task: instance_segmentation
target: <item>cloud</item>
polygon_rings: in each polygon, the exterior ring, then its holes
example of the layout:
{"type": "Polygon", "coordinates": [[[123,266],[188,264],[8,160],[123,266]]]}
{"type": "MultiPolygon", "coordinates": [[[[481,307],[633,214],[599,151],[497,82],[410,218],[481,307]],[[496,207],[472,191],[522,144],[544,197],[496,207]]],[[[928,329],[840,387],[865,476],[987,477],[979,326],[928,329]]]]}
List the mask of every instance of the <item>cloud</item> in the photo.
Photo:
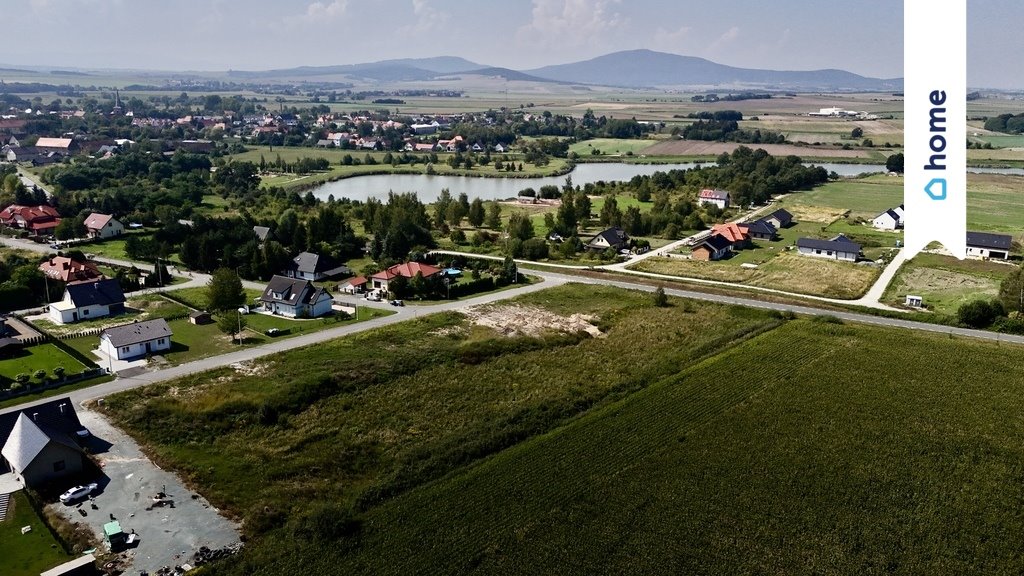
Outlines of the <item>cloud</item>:
{"type": "Polygon", "coordinates": [[[533,0],[532,16],[529,23],[519,28],[516,37],[520,42],[538,44],[542,46],[577,47],[589,45],[599,45],[606,42],[607,36],[621,30],[628,22],[628,18],[613,10],[613,6],[620,4],[620,0],[533,0]]]}
{"type": "Polygon", "coordinates": [[[707,52],[713,54],[733,43],[740,36],[740,30],[738,26],[733,26],[724,32],[722,35],[709,45],[707,52]]]}
{"type": "Polygon", "coordinates": [[[309,4],[304,12],[284,18],[286,22],[291,25],[300,25],[324,23],[329,23],[334,21],[346,13],[348,6],[348,0],[341,0],[319,1],[319,0],[309,4]]]}
{"type": "Polygon", "coordinates": [[[449,14],[440,11],[433,7],[428,0],[412,0],[414,23],[409,25],[404,26],[399,29],[399,34],[415,34],[432,32],[442,30],[449,20],[449,14]]]}

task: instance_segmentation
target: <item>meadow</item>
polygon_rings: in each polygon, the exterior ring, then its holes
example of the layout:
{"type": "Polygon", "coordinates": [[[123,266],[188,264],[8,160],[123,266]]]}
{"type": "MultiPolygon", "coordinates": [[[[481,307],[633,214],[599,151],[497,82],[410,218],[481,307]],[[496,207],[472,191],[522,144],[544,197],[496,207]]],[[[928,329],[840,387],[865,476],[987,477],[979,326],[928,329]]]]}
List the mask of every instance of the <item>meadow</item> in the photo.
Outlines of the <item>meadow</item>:
{"type": "Polygon", "coordinates": [[[926,306],[941,314],[954,315],[962,304],[981,298],[992,298],[998,295],[1000,282],[1012,272],[1013,267],[998,263],[975,260],[958,260],[951,256],[927,253],[921,253],[903,265],[885,291],[882,301],[895,306],[903,306],[907,295],[921,296],[926,306]]]}
{"type": "Polygon", "coordinates": [[[680,302],[669,308],[655,308],[649,294],[601,287],[568,285],[514,300],[512,306],[536,307],[563,318],[582,313],[605,334],[601,337],[547,330],[532,336],[505,336],[454,313],[434,315],[261,360],[245,370],[223,369],[107,398],[104,409],[149,449],[160,465],[174,467],[217,506],[244,519],[249,543],[242,558],[211,573],[243,573],[283,561],[310,563],[322,547],[346,550],[345,537],[357,530],[362,514],[404,493],[619,400],[741,340],[780,324],[769,313],[747,309],[680,302]]]}

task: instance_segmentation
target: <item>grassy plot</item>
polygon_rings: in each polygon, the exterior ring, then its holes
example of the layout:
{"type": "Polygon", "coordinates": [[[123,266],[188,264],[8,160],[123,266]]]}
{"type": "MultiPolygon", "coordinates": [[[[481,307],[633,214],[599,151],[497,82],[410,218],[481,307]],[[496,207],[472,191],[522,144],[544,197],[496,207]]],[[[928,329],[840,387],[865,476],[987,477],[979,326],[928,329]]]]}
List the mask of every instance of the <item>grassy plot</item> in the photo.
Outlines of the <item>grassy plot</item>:
{"type": "Polygon", "coordinates": [[[0,523],[0,561],[3,567],[2,571],[5,576],[35,576],[48,569],[73,559],[64,552],[30,504],[23,492],[19,491],[12,494],[7,519],[0,523]],[[31,532],[22,535],[21,530],[25,526],[31,526],[31,532]]]}
{"type": "Polygon", "coordinates": [[[1024,202],[1021,197],[1021,191],[1024,187],[1024,177],[984,174],[968,174],[968,198],[967,225],[969,230],[1000,232],[1012,234],[1015,240],[1020,240],[1024,230],[1024,202]]]}
{"type": "MultiPolygon", "coordinates": [[[[879,267],[798,255],[792,252],[782,252],[776,255],[766,254],[764,263],[755,268],[745,268],[725,262],[704,262],[680,258],[670,258],[654,257],[643,260],[628,268],[634,270],[684,277],[731,282],[811,295],[845,299],[857,299],[870,288],[881,272],[879,267]]],[[[751,251],[741,252],[735,257],[739,260],[750,257],[751,251]]]]}
{"type": "Polygon", "coordinates": [[[574,152],[581,157],[586,158],[592,156],[595,150],[599,151],[602,155],[625,155],[629,153],[636,155],[642,154],[644,150],[650,147],[657,142],[656,140],[636,139],[597,138],[579,142],[570,145],[569,151],[574,152]]]}
{"type": "Polygon", "coordinates": [[[1024,408],[1024,349],[879,328],[798,321],[750,341],[548,435],[530,440],[485,462],[410,493],[369,512],[351,552],[327,550],[306,570],[385,574],[933,574],[1019,574],[1024,568],[1018,540],[1024,525],[1019,503],[1024,496],[1024,422],[1017,416],[1024,408]]]}
{"type": "Polygon", "coordinates": [[[186,307],[156,294],[134,295],[129,292],[126,296],[126,313],[120,315],[76,322],[71,324],[57,324],[45,318],[33,320],[34,324],[54,335],[72,334],[92,329],[101,329],[126,324],[135,321],[144,321],[159,318],[169,318],[183,315],[187,313],[186,307]]]}
{"type": "Polygon", "coordinates": [[[10,358],[0,360],[0,375],[12,380],[19,374],[25,373],[31,376],[38,370],[44,370],[50,377],[54,368],[62,366],[68,376],[79,373],[84,370],[85,366],[53,344],[46,343],[24,348],[21,353],[10,358]]]}
{"type": "Polygon", "coordinates": [[[242,558],[220,568],[229,573],[249,573],[285,561],[307,566],[326,548],[340,549],[339,539],[356,524],[349,507],[368,510],[396,495],[574,419],[593,408],[624,397],[753,332],[777,325],[765,312],[712,305],[654,308],[649,294],[594,286],[568,285],[485,308],[480,313],[516,325],[541,323],[550,327],[534,336],[503,336],[483,324],[470,324],[458,313],[434,315],[269,358],[242,373],[224,369],[107,398],[108,411],[165,464],[181,471],[214,503],[244,517],[250,539],[242,558]],[[554,331],[565,322],[578,322],[585,316],[607,336],[596,338],[554,331]]]}
{"type": "Polygon", "coordinates": [[[1000,282],[1014,270],[1013,266],[998,263],[973,260],[959,260],[951,256],[926,253],[920,253],[902,266],[886,290],[882,301],[894,305],[904,305],[906,295],[920,295],[927,306],[937,312],[945,314],[955,314],[960,305],[976,299],[992,298],[998,295],[1000,282]]]}
{"type": "Polygon", "coordinates": [[[784,207],[794,206],[801,207],[805,206],[831,208],[841,212],[849,210],[851,215],[871,219],[885,210],[903,203],[903,178],[884,175],[875,175],[861,178],[841,179],[818,187],[813,190],[793,193],[787,196],[782,202],[784,207]]]}

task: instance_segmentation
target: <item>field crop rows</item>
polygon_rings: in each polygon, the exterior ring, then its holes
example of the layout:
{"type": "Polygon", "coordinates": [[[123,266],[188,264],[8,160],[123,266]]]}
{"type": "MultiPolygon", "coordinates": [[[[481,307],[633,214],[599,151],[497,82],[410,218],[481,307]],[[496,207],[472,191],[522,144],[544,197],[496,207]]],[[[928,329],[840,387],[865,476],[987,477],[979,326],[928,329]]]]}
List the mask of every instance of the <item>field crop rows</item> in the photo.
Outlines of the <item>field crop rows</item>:
{"type": "Polygon", "coordinates": [[[798,321],[758,337],[555,432],[527,442],[448,478],[414,491],[369,513],[354,549],[323,557],[317,566],[325,570],[334,563],[348,573],[407,574],[823,574],[1018,574],[1024,567],[1017,538],[1024,530],[1018,502],[1024,497],[1024,422],[1018,416],[1024,407],[1024,349],[878,328],[798,321]]]}

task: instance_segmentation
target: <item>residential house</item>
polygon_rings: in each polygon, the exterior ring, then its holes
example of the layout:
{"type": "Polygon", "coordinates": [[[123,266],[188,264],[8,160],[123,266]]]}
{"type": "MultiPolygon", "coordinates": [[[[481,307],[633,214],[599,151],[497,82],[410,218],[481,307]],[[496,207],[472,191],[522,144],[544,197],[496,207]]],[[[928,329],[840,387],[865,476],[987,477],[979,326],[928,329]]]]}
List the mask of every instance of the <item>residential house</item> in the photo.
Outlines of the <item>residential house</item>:
{"type": "Polygon", "coordinates": [[[770,241],[775,240],[777,233],[776,227],[764,220],[757,220],[753,222],[743,223],[739,224],[739,227],[746,232],[749,237],[753,239],[766,240],[770,241]]]}
{"type": "Polygon", "coordinates": [[[695,260],[706,261],[715,261],[726,257],[732,252],[733,242],[721,235],[717,234],[712,234],[695,245],[691,251],[691,258],[695,260]]]}
{"type": "Polygon", "coordinates": [[[1012,248],[1012,237],[1009,235],[967,231],[966,236],[967,256],[971,258],[986,259],[1000,259],[1005,260],[1009,259],[1009,255],[1012,248]]]}
{"type": "Polygon", "coordinates": [[[341,290],[346,293],[353,294],[360,294],[365,292],[368,283],[368,279],[362,276],[357,276],[347,281],[341,286],[341,290]]]}
{"type": "Polygon", "coordinates": [[[899,227],[903,227],[905,223],[905,209],[903,204],[902,204],[892,209],[892,211],[898,215],[899,219],[899,227]]]}
{"type": "Polygon", "coordinates": [[[65,324],[120,314],[124,312],[125,297],[117,280],[113,279],[102,279],[91,281],[70,283],[66,286],[62,300],[49,305],[49,316],[52,321],[59,324],[65,324]]]}
{"type": "Polygon", "coordinates": [[[17,480],[31,488],[82,472],[85,462],[85,457],[76,440],[86,433],[75,412],[74,405],[67,396],[17,411],[0,415],[0,439],[3,443],[0,452],[4,464],[13,474],[17,480]]]}
{"type": "Polygon", "coordinates": [[[47,152],[52,151],[67,154],[77,151],[79,145],[71,138],[60,138],[40,137],[35,144],[36,148],[47,152]]]}
{"type": "Polygon", "coordinates": [[[124,225],[111,215],[98,213],[93,212],[89,215],[84,222],[87,232],[88,237],[93,238],[106,239],[121,236],[124,232],[124,225]]]}
{"type": "Polygon", "coordinates": [[[750,246],[750,237],[743,227],[735,223],[727,223],[723,224],[717,224],[713,225],[711,231],[713,235],[717,234],[725,238],[731,242],[734,249],[742,249],[750,246]]]}
{"type": "Polygon", "coordinates": [[[895,230],[899,228],[901,219],[898,213],[891,209],[889,209],[874,218],[872,224],[876,229],[887,230],[895,230]]]}
{"type": "Polygon", "coordinates": [[[498,143],[493,148],[495,152],[500,153],[506,153],[511,151],[511,146],[500,143],[498,143]]]}
{"type": "Polygon", "coordinates": [[[261,243],[266,242],[267,240],[272,238],[272,234],[270,228],[265,226],[253,226],[253,232],[257,238],[261,243]]]}
{"type": "Polygon", "coordinates": [[[431,265],[417,262],[408,262],[392,266],[385,270],[372,275],[371,278],[373,289],[387,291],[389,283],[396,277],[401,276],[407,279],[412,279],[419,273],[425,278],[429,278],[441,274],[441,269],[431,265]]]}
{"type": "Polygon", "coordinates": [[[802,255],[852,262],[856,262],[861,252],[861,246],[841,235],[831,240],[824,240],[808,238],[801,238],[797,240],[798,253],[802,255]]]}
{"type": "Polygon", "coordinates": [[[784,209],[778,209],[767,216],[760,219],[770,224],[778,230],[788,227],[793,224],[793,215],[784,209]]]}
{"type": "Polygon", "coordinates": [[[611,227],[595,235],[587,244],[587,250],[603,251],[610,248],[617,251],[628,248],[630,239],[623,229],[617,227],[611,227]]]}
{"type": "Polygon", "coordinates": [[[336,276],[351,274],[351,270],[346,266],[338,262],[329,256],[308,252],[303,252],[294,258],[293,262],[283,275],[289,278],[295,278],[315,281],[319,281],[336,276]]]}
{"type": "Polygon", "coordinates": [[[139,357],[171,349],[172,331],[163,317],[151,320],[131,323],[104,329],[100,336],[100,344],[99,349],[110,357],[120,360],[139,357]]]}
{"type": "Polygon", "coordinates": [[[264,309],[272,314],[293,317],[313,318],[323,316],[330,313],[332,309],[332,295],[325,289],[316,287],[308,280],[275,275],[270,281],[259,299],[264,309]]]}
{"type": "Polygon", "coordinates": [[[709,204],[714,205],[724,210],[730,206],[730,195],[727,191],[707,189],[704,189],[700,191],[698,198],[700,204],[709,204]]]}
{"type": "Polygon", "coordinates": [[[39,269],[47,277],[54,280],[66,283],[77,282],[99,279],[102,275],[95,264],[88,261],[84,262],[80,262],[68,257],[58,256],[53,256],[39,265],[39,269]]]}
{"type": "Polygon", "coordinates": [[[29,230],[34,236],[49,236],[59,224],[61,220],[56,209],[46,204],[37,206],[10,205],[0,212],[0,222],[7,226],[29,230]]]}

